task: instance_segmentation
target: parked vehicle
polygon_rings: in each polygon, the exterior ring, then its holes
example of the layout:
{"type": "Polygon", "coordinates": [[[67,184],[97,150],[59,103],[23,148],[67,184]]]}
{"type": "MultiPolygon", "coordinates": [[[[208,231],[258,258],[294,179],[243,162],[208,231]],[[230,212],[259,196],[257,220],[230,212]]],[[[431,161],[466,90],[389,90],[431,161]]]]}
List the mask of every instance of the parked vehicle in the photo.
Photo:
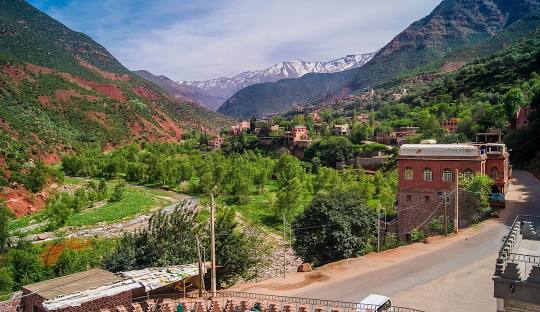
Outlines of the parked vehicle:
{"type": "Polygon", "coordinates": [[[382,295],[371,294],[359,302],[359,309],[358,307],[359,312],[380,312],[393,311],[392,307],[392,303],[390,298],[382,295]]]}

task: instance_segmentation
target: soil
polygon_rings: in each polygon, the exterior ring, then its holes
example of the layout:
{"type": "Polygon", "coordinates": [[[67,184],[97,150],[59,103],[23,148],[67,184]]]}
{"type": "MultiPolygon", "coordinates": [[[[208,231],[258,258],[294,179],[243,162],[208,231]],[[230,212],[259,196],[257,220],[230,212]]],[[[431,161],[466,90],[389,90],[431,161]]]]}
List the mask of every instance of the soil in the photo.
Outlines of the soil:
{"type": "Polygon", "coordinates": [[[21,81],[26,79],[30,79],[30,76],[27,75],[25,71],[17,66],[13,65],[4,65],[1,69],[0,71],[6,73],[18,86],[21,81]]]}
{"type": "Polygon", "coordinates": [[[459,62],[449,62],[445,63],[442,67],[443,72],[448,73],[454,72],[466,64],[466,62],[461,61],[459,62]]]}
{"type": "Polygon", "coordinates": [[[4,187],[2,193],[0,193],[0,198],[3,198],[6,202],[7,207],[14,212],[16,216],[23,216],[31,213],[43,208],[44,206],[47,193],[45,192],[41,192],[33,195],[27,190],[21,187],[16,188],[8,187],[4,187]]]}
{"type": "Polygon", "coordinates": [[[146,88],[142,86],[138,86],[138,87],[132,89],[133,92],[139,96],[151,101],[154,101],[159,99],[159,96],[152,91],[147,89],[146,88]]]}
{"type": "Polygon", "coordinates": [[[80,57],[76,56],[77,61],[84,67],[93,72],[97,74],[103,78],[115,81],[127,81],[129,80],[129,76],[125,74],[123,75],[119,75],[115,73],[105,71],[89,63],[80,57]]]}

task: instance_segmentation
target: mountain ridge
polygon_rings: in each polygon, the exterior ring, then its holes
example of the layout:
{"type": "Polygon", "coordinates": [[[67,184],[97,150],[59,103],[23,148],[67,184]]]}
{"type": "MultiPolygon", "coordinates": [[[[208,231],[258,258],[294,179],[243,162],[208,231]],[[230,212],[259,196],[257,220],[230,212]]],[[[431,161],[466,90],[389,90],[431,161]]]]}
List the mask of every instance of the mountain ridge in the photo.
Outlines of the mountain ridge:
{"type": "Polygon", "coordinates": [[[283,79],[300,77],[308,73],[333,73],[363,66],[366,63],[375,55],[375,52],[362,54],[350,55],[324,62],[313,62],[300,60],[286,61],[278,63],[261,70],[245,71],[232,77],[222,77],[201,81],[176,81],[180,85],[194,87],[203,90],[212,96],[223,100],[224,101],[239,90],[250,85],[267,82],[274,82],[283,79]]]}
{"type": "Polygon", "coordinates": [[[332,95],[344,94],[358,90],[375,87],[406,71],[431,63],[448,53],[479,43],[492,37],[503,29],[522,18],[532,11],[540,8],[540,0],[444,0],[427,16],[413,23],[402,32],[396,36],[367,63],[362,67],[343,72],[326,75],[313,74],[278,82],[253,85],[242,89],[228,99],[217,111],[234,117],[245,118],[283,112],[332,95]],[[311,87],[315,83],[317,88],[311,87]]]}

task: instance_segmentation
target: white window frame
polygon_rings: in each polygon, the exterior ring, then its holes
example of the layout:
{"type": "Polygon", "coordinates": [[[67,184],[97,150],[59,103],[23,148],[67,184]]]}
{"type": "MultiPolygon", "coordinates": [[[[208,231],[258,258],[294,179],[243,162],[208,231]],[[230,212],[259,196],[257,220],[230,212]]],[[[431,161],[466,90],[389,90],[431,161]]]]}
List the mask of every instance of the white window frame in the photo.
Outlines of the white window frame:
{"type": "Polygon", "coordinates": [[[423,173],[423,180],[426,181],[433,181],[433,170],[432,172],[431,168],[424,168],[423,173]]]}
{"type": "Polygon", "coordinates": [[[452,182],[453,178],[452,170],[446,168],[443,170],[442,179],[445,182],[452,182]]]}

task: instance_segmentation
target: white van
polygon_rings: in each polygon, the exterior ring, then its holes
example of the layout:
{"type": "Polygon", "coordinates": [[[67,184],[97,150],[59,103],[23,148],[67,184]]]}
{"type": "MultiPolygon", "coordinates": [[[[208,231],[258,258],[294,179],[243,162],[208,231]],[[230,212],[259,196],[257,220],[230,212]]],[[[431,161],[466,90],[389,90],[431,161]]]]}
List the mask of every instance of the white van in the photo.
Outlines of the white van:
{"type": "Polygon", "coordinates": [[[392,307],[392,303],[390,298],[382,295],[371,294],[362,300],[359,304],[359,309],[358,307],[359,312],[384,312],[389,311],[387,312],[393,311],[392,307]]]}

